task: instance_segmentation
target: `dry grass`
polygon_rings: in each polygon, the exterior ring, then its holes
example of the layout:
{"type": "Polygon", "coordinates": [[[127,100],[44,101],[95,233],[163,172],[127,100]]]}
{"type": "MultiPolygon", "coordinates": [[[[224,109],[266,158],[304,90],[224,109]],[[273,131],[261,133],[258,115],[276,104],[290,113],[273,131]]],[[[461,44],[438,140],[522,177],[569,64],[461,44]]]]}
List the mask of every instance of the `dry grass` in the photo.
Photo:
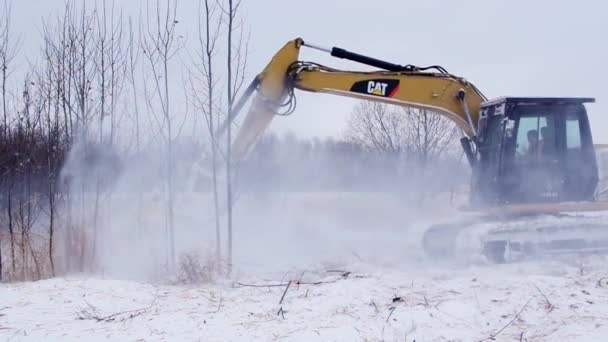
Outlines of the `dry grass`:
{"type": "Polygon", "coordinates": [[[52,276],[51,265],[48,255],[48,241],[33,234],[24,238],[19,234],[14,234],[14,251],[15,259],[13,263],[10,239],[9,233],[1,233],[0,240],[2,256],[2,281],[7,282],[12,282],[33,281],[48,278],[52,276]]]}
{"type": "Polygon", "coordinates": [[[204,256],[199,251],[190,251],[182,253],[179,257],[178,266],[176,277],[176,282],[180,284],[195,284],[208,283],[212,282],[225,273],[226,269],[227,269],[222,261],[217,259],[215,256],[208,255],[204,256]]]}

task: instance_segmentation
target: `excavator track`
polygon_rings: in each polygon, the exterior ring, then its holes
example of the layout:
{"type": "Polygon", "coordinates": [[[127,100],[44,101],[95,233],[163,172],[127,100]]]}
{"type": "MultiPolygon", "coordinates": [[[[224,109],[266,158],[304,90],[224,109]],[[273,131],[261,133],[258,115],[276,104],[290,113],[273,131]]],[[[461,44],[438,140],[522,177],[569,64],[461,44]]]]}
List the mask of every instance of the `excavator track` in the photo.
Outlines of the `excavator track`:
{"type": "Polygon", "coordinates": [[[577,206],[570,204],[560,204],[550,208],[546,207],[533,207],[507,208],[499,215],[472,215],[455,222],[445,223],[432,226],[425,233],[422,241],[424,250],[427,256],[438,259],[456,259],[481,257],[489,263],[506,263],[535,258],[543,258],[555,255],[574,254],[601,254],[608,253],[608,202],[578,205],[579,211],[562,211],[558,209],[572,209],[577,206]]]}

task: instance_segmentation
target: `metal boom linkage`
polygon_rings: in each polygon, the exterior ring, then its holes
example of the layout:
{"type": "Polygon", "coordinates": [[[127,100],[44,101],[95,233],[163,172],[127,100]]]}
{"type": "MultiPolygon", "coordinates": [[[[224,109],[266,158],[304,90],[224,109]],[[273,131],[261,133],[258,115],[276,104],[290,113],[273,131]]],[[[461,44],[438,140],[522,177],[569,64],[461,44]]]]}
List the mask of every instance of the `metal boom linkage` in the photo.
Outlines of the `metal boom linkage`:
{"type": "Polygon", "coordinates": [[[289,42],[277,52],[271,61],[261,73],[257,75],[242,95],[226,119],[219,127],[218,134],[222,135],[228,124],[233,122],[252,95],[257,94],[234,143],[238,159],[244,154],[263,130],[267,127],[274,116],[291,114],[295,107],[294,89],[313,92],[318,92],[427,109],[444,115],[456,123],[470,140],[474,141],[479,106],[486,98],[476,87],[462,78],[448,73],[443,67],[436,65],[420,67],[409,64],[400,65],[352,52],[338,47],[327,48],[314,44],[306,43],[299,38],[289,42]],[[316,63],[299,61],[299,53],[302,46],[325,52],[334,57],[368,65],[380,69],[371,71],[349,71],[333,69],[316,63]],[[278,110],[287,106],[287,110],[282,113],[278,110]]]}

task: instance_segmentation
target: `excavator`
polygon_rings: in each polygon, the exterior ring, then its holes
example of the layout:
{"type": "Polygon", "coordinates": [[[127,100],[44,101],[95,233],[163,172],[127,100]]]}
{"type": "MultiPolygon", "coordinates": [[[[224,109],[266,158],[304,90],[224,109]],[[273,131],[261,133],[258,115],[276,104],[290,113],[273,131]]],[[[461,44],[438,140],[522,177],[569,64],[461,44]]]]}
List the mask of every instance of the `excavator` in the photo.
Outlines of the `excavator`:
{"type": "Polygon", "coordinates": [[[599,253],[608,251],[608,201],[599,200],[597,188],[600,181],[597,157],[586,107],[594,98],[570,97],[503,97],[487,99],[479,89],[466,79],[450,73],[441,66],[399,65],[336,47],[329,48],[309,43],[299,37],[286,43],[249,85],[217,132],[222,135],[250,99],[251,105],[231,146],[234,159],[244,158],[275,116],[292,114],[295,109],[295,90],[330,94],[428,110],[444,116],[453,122],[461,132],[460,144],[472,171],[468,203],[458,219],[438,223],[425,230],[421,242],[426,254],[433,257],[450,258],[473,251],[493,263],[503,263],[530,257],[564,253],[599,253]],[[370,71],[340,70],[298,59],[303,47],[321,51],[339,59],[344,59],[373,67],[370,71]]]}

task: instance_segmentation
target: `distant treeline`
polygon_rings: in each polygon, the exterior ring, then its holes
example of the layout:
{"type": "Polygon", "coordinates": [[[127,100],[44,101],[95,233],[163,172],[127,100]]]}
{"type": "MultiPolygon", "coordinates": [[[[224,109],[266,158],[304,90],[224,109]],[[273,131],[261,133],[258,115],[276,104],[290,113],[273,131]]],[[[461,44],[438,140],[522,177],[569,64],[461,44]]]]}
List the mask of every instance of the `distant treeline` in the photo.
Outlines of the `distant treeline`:
{"type": "Polygon", "coordinates": [[[385,191],[414,195],[424,193],[453,192],[456,188],[468,185],[469,169],[459,156],[446,154],[435,158],[423,160],[414,155],[402,152],[381,151],[368,149],[358,143],[337,139],[297,139],[290,135],[280,138],[274,135],[268,135],[260,140],[247,159],[240,165],[238,175],[239,189],[257,191],[385,191]]]}

